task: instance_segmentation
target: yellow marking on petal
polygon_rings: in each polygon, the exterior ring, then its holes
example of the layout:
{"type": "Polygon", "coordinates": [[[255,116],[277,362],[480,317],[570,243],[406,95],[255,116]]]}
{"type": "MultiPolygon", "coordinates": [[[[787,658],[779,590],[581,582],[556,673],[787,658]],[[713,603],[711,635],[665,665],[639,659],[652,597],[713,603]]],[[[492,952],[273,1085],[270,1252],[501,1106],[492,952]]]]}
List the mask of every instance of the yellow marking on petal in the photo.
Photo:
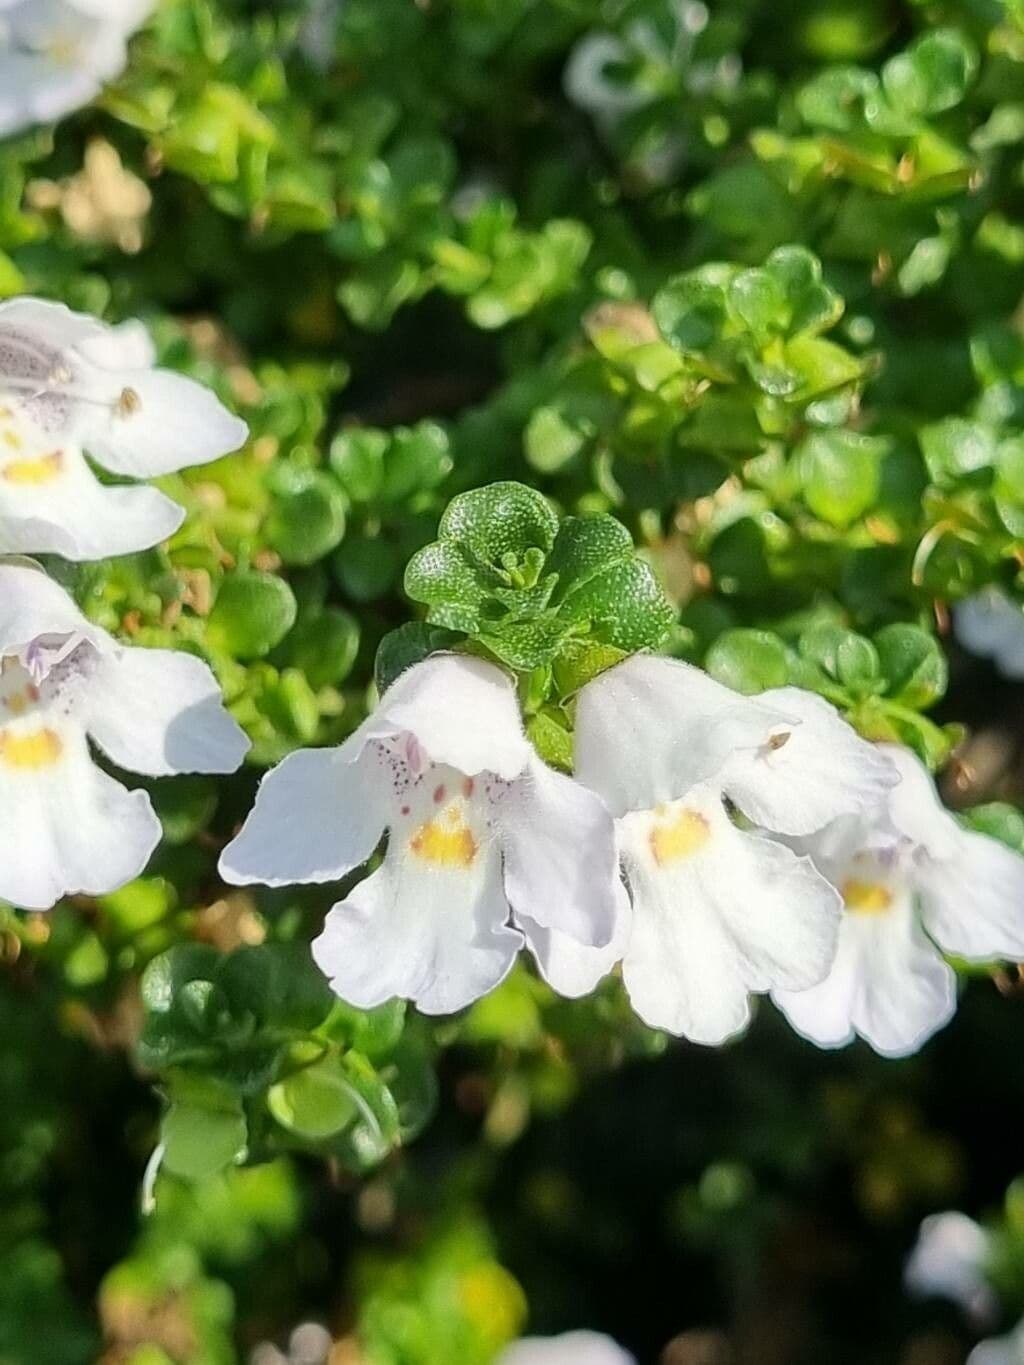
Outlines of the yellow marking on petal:
{"type": "Polygon", "coordinates": [[[661,866],[692,856],[707,844],[711,837],[710,825],[704,816],[692,809],[684,808],[665,822],[653,824],[649,834],[649,843],[654,860],[661,866]]]}
{"type": "Polygon", "coordinates": [[[63,454],[60,450],[40,458],[14,461],[0,468],[0,476],[6,482],[21,486],[40,486],[51,482],[60,477],[62,470],[63,454]]]}
{"type": "Polygon", "coordinates": [[[57,764],[63,751],[63,745],[58,735],[50,728],[17,735],[0,730],[0,761],[11,767],[26,770],[40,770],[57,764]]]}
{"type": "Polygon", "coordinates": [[[466,824],[459,805],[452,805],[447,808],[439,819],[426,822],[416,830],[409,842],[410,851],[425,861],[439,867],[468,869],[474,862],[478,849],[477,841],[466,824]]]}
{"type": "Polygon", "coordinates": [[[841,892],[847,909],[857,913],[877,914],[889,910],[893,902],[893,896],[882,883],[850,879],[841,886],[841,892]]]}
{"type": "Polygon", "coordinates": [[[23,447],[23,440],[17,432],[8,428],[3,431],[3,440],[6,446],[14,450],[21,450],[23,447]]]}

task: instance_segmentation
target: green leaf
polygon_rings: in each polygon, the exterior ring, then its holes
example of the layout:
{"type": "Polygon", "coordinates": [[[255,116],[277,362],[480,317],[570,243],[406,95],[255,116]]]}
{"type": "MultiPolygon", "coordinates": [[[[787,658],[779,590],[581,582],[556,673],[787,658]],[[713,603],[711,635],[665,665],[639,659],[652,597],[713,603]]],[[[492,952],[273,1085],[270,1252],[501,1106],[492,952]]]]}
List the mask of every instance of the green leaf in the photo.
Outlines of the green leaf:
{"type": "Polygon", "coordinates": [[[489,595],[489,575],[485,576],[468,558],[459,545],[446,540],[439,540],[423,548],[412,557],[405,571],[404,588],[409,597],[430,607],[428,619],[431,623],[455,631],[473,632],[480,626],[481,610],[489,595]]]}
{"type": "Polygon", "coordinates": [[[879,656],[882,673],[887,683],[887,693],[893,700],[916,710],[924,709],[934,704],[945,694],[948,681],[948,664],[941,646],[934,636],[917,626],[907,623],[893,623],[875,634],[874,640],[879,656]]]}
{"type": "Polygon", "coordinates": [[[774,333],[783,333],[789,320],[789,311],[785,289],[779,279],[767,269],[749,269],[741,272],[732,279],[727,288],[727,301],[730,314],[741,321],[762,344],[774,333]]]}
{"type": "Polygon", "coordinates": [[[728,318],[726,286],[733,273],[731,267],[709,266],[698,272],[674,278],[656,294],[652,303],[652,314],[661,333],[672,346],[683,352],[702,352],[712,346],[721,336],[728,318]]]}
{"type": "Polygon", "coordinates": [[[339,544],[343,537],[346,523],[344,498],[329,478],[321,476],[304,488],[275,498],[267,521],[266,532],[268,543],[288,565],[310,565],[323,558],[339,544]]]}
{"type": "Polygon", "coordinates": [[[577,624],[589,623],[590,633],[596,640],[626,652],[655,647],[660,644],[676,619],[676,610],[667,598],[650,566],[634,555],[631,559],[622,561],[594,573],[567,595],[559,608],[559,618],[577,624]]]}
{"type": "Polygon", "coordinates": [[[877,502],[880,492],[881,460],[887,448],[887,441],[842,430],[832,430],[811,435],[796,449],[795,460],[804,499],[811,511],[832,525],[845,527],[857,520],[877,502]]]}
{"type": "Polygon", "coordinates": [[[382,695],[405,669],[421,661],[436,651],[450,648],[459,641],[459,636],[443,628],[431,626],[420,622],[410,622],[389,633],[382,639],[377,652],[374,671],[378,693],[382,695]]]}
{"type": "Polygon", "coordinates": [[[558,580],[550,600],[552,605],[557,605],[571,592],[611,565],[632,559],[635,552],[632,538],[628,530],[612,516],[601,515],[589,517],[569,517],[562,523],[545,565],[545,572],[557,575],[558,580]]]}
{"type": "Polygon", "coordinates": [[[767,631],[742,628],[725,631],[714,643],[708,653],[705,663],[708,673],[718,681],[740,693],[755,694],[770,688],[785,686],[789,679],[789,669],[785,647],[779,638],[767,631]]]}
{"type": "Polygon", "coordinates": [[[951,417],[920,429],[919,439],[929,472],[933,480],[941,486],[951,486],[960,478],[991,467],[996,459],[997,443],[991,430],[982,423],[951,417]]]}
{"type": "Polygon", "coordinates": [[[480,564],[503,566],[508,557],[514,563],[521,563],[530,549],[539,549],[546,554],[551,548],[558,530],[558,519],[547,500],[536,490],[516,482],[499,482],[456,496],[447,507],[439,526],[439,540],[454,543],[480,564]]]}
{"type": "Polygon", "coordinates": [[[359,1106],[350,1081],[338,1058],[328,1057],[291,1075],[271,1088],[267,1096],[268,1107],[275,1120],[289,1131],[306,1140],[317,1141],[333,1136],[351,1124],[359,1113],[359,1106]]]}
{"type": "Polygon", "coordinates": [[[802,658],[814,664],[829,677],[849,689],[855,695],[866,695],[879,690],[881,672],[879,655],[871,641],[839,625],[823,622],[812,627],[801,635],[798,648],[802,658]]]}
{"type": "Polygon", "coordinates": [[[247,1151],[248,1130],[245,1115],[237,1095],[221,1083],[181,1076],[171,1086],[172,1103],[162,1119],[161,1142],[164,1148],[163,1165],[168,1172],[190,1181],[202,1181],[243,1160],[247,1151]]]}
{"type": "Polygon", "coordinates": [[[273,574],[247,570],[230,575],[222,584],[208,622],[208,638],[213,647],[241,660],[262,658],[278,645],[294,624],[297,616],[297,604],[291,589],[283,579],[273,574]]]}
{"type": "Polygon", "coordinates": [[[890,59],[882,69],[882,84],[888,98],[895,107],[913,116],[927,116],[942,113],[961,103],[973,79],[977,66],[977,55],[973,47],[961,33],[953,29],[938,29],[921,37],[904,52],[890,59]]]}

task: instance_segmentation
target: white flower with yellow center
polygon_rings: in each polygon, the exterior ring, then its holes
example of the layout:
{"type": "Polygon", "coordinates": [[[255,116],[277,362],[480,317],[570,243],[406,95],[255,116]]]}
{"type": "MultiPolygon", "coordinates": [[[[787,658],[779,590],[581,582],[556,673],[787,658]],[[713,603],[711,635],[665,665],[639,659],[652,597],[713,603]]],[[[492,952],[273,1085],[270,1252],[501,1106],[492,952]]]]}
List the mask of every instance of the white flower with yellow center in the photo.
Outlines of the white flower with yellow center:
{"type": "Polygon", "coordinates": [[[139,322],[112,327],[53,303],[21,298],[0,304],[0,553],[55,553],[72,560],[96,559],[146,549],[171,535],[184,519],[183,509],[156,489],[142,486],[101,486],[85,460],[84,451],[113,474],[144,479],[210,461],[240,447],[248,436],[246,424],[228,412],[208,389],[181,375],[154,367],[155,351],[145,330],[139,322]]]}
{"type": "Polygon", "coordinates": [[[532,1337],[523,1339],[510,1345],[498,1358],[494,1365],[636,1365],[635,1358],[606,1335],[587,1330],[579,1330],[548,1338],[532,1337]]]}
{"type": "Polygon", "coordinates": [[[118,768],[154,777],[179,773],[235,771],[248,748],[248,740],[223,707],[215,678],[203,662],[185,653],[124,647],[83,617],[67,594],[34,566],[0,562],[0,899],[25,909],[46,910],[67,893],[104,894],[140,875],[160,837],[161,828],[145,791],[130,792],[96,765],[89,751],[90,738],[118,768]]]}
{"type": "Polygon", "coordinates": [[[154,0],[0,0],[0,139],[35,124],[54,121],[95,99],[105,83],[119,74],[127,62],[127,41],[153,8],[154,0]]]}
{"type": "Polygon", "coordinates": [[[845,904],[834,967],[826,980],[813,989],[794,995],[781,990],[774,998],[798,1032],[823,1047],[842,1047],[859,1035],[884,1057],[912,1054],[953,1016],[956,1006],[956,979],[942,952],[977,962],[1024,957],[1024,858],[992,838],[963,828],[942,805],[927,769],[909,750],[884,745],[902,780],[884,805],[859,817],[842,819],[798,845],[841,890],[845,904]]]}
{"type": "Polygon", "coordinates": [[[364,724],[338,749],[294,752],[262,781],[253,813],[221,859],[222,876],[233,884],[321,882],[339,879],[370,858],[386,828],[389,842],[381,865],[330,912],[323,932],[313,945],[314,955],[339,997],[366,1009],[398,996],[412,1000],[427,1014],[452,1013],[486,993],[505,977],[525,941],[551,985],[567,994],[581,993],[572,962],[562,971],[562,943],[606,945],[629,908],[617,871],[612,820],[599,797],[539,761],[524,733],[513,684],[500,669],[476,658],[438,654],[402,673],[364,724]]]}
{"type": "Polygon", "coordinates": [[[818,829],[843,812],[857,810],[880,799],[897,778],[887,760],[857,736],[826,701],[793,688],[778,689],[753,699],[738,695],[695,668],[672,660],[637,655],[590,682],[580,693],[576,721],[576,776],[604,798],[616,819],[622,859],[633,902],[632,932],[614,945],[623,956],[623,979],[635,1010],[648,1024],[705,1044],[717,1044],[744,1029],[750,1017],[749,995],[777,988],[804,990],[825,978],[833,959],[841,904],[838,893],[812,865],[764,831],[792,834],[818,829]],[[740,828],[730,814],[734,809],[760,828],[757,833],[740,828]]]}

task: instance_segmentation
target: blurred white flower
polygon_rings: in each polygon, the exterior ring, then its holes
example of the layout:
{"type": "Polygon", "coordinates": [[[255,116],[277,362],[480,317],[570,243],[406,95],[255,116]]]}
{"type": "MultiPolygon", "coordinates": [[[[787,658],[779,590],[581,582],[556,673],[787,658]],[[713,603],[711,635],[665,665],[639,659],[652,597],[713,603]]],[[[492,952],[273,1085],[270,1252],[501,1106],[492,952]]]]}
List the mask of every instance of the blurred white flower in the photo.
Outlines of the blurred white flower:
{"type": "Polygon", "coordinates": [[[957,639],[965,649],[981,657],[992,659],[1000,673],[1012,680],[1024,680],[1024,610],[1000,588],[992,586],[954,606],[954,629],[957,639]]]}
{"type": "Polygon", "coordinates": [[[563,944],[606,945],[629,910],[618,874],[612,820],[598,796],[541,763],[524,733],[513,684],[499,668],[469,656],[437,655],[403,672],[368,719],[339,749],[295,752],[263,780],[251,817],[221,858],[222,875],[232,884],[321,882],[339,879],[369,858],[386,828],[390,837],[382,865],[331,910],[313,953],[338,995],[358,1007],[370,1008],[396,996],[412,1000],[427,1014],[453,1013],[486,993],[505,978],[525,940],[552,986],[566,994],[579,994],[574,961],[563,944]]]}
{"type": "Polygon", "coordinates": [[[299,47],[309,62],[322,71],[328,71],[336,54],[338,24],[343,6],[343,0],[309,0],[309,7],[300,27],[299,36],[299,47]]]}
{"type": "Polygon", "coordinates": [[[223,707],[214,675],[202,661],[186,653],[125,647],[83,617],[69,596],[35,567],[20,563],[0,563],[0,898],[22,908],[43,910],[68,893],[103,894],[140,875],[160,837],[161,827],[145,791],[129,791],[93,763],[89,747],[90,738],[119,768],[153,777],[179,773],[226,773],[236,770],[249,746],[244,734],[223,707]]]}
{"type": "Polygon", "coordinates": [[[965,829],[944,809],[927,769],[908,749],[884,746],[902,776],[887,803],[862,816],[840,819],[817,835],[796,844],[841,889],[845,903],[835,964],[828,978],[813,989],[796,994],[778,990],[774,998],[798,1032],[823,1047],[840,1047],[859,1035],[884,1057],[908,1055],[951,1019],[956,1007],[956,980],[942,952],[979,962],[1024,956],[1024,858],[993,839],[965,829]]]}
{"type": "Polygon", "coordinates": [[[974,1348],[968,1357],[966,1365],[1024,1365],[1024,1320],[1009,1335],[984,1341],[974,1348]]]}
{"type": "Polygon", "coordinates": [[[659,98],[674,93],[685,70],[689,79],[705,80],[705,63],[690,70],[695,40],[708,24],[709,10],[700,0],[671,0],[666,7],[666,23],[664,27],[642,18],[629,23],[621,36],[607,31],[592,31],[583,36],[570,53],[564,75],[564,86],[568,99],[601,120],[615,122],[624,115],[659,98]]]}
{"type": "Polygon", "coordinates": [[[549,1338],[531,1337],[512,1344],[498,1358],[494,1365],[636,1365],[635,1358],[619,1346],[609,1336],[586,1330],[580,1330],[549,1338]]]}
{"type": "Polygon", "coordinates": [[[801,835],[880,800],[897,778],[890,762],[853,732],[825,700],[790,687],[752,699],[740,696],[697,669],[676,661],[638,655],[594,679],[579,695],[576,723],[576,769],[579,780],[603,796],[616,819],[622,858],[634,905],[629,941],[619,940],[602,955],[578,950],[581,976],[587,959],[607,969],[623,948],[623,979],[635,1010],[649,1025],[714,1045],[743,1030],[750,1018],[749,995],[782,987],[799,991],[825,978],[834,957],[841,902],[837,890],[805,859],[761,830],[801,835]],[[729,815],[727,800],[761,831],[742,830],[729,815]]]}
{"type": "Polygon", "coordinates": [[[920,1297],[942,1297],[958,1305],[969,1318],[981,1326],[992,1321],[996,1307],[996,1297],[984,1274],[991,1247],[991,1236],[975,1221],[959,1211],[947,1211],[927,1217],[922,1221],[916,1243],[907,1260],[904,1272],[904,1282],[909,1292],[920,1297]]]}
{"type": "Polygon", "coordinates": [[[154,488],[135,486],[103,487],[88,467],[83,450],[113,474],[145,478],[208,462],[240,447],[248,436],[246,424],[228,412],[207,388],[181,375],[155,367],[155,352],[143,325],[134,321],[115,328],[54,303],[20,297],[0,305],[0,553],[56,553],[72,560],[96,559],[149,548],[174,532],[185,518],[182,508],[154,488]]]}
{"type": "Polygon", "coordinates": [[[0,139],[38,123],[54,121],[94,99],[105,83],[119,74],[127,61],[127,40],[153,9],[154,0],[0,0],[0,139]]]}

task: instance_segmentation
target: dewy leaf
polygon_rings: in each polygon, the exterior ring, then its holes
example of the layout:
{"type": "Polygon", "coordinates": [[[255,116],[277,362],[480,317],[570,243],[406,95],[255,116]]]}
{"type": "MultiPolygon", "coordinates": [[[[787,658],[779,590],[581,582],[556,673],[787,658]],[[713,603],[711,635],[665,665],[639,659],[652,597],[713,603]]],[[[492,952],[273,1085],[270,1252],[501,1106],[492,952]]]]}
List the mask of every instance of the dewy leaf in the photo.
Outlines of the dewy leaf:
{"type": "Polygon", "coordinates": [[[431,623],[456,631],[474,632],[480,626],[480,610],[489,595],[489,586],[479,568],[468,560],[461,546],[446,540],[439,540],[418,551],[409,562],[405,573],[404,586],[409,597],[430,607],[428,618],[431,623]]]}
{"type": "Polygon", "coordinates": [[[559,618],[581,625],[589,622],[590,634],[594,639],[628,652],[658,646],[676,620],[676,610],[667,599],[651,567],[634,554],[632,558],[615,563],[589,577],[577,588],[567,595],[559,609],[559,618]]]}
{"type": "Polygon", "coordinates": [[[439,540],[457,545],[481,563],[501,567],[509,556],[520,562],[531,548],[549,552],[558,530],[558,518],[548,502],[539,492],[517,482],[499,482],[456,496],[446,509],[439,527],[439,540]]]}
{"type": "Polygon", "coordinates": [[[597,573],[615,563],[632,558],[635,552],[632,538],[628,530],[613,517],[606,515],[589,517],[569,517],[561,525],[545,566],[545,572],[557,575],[558,581],[551,596],[551,605],[557,605],[570,592],[581,586],[597,573]]]}

